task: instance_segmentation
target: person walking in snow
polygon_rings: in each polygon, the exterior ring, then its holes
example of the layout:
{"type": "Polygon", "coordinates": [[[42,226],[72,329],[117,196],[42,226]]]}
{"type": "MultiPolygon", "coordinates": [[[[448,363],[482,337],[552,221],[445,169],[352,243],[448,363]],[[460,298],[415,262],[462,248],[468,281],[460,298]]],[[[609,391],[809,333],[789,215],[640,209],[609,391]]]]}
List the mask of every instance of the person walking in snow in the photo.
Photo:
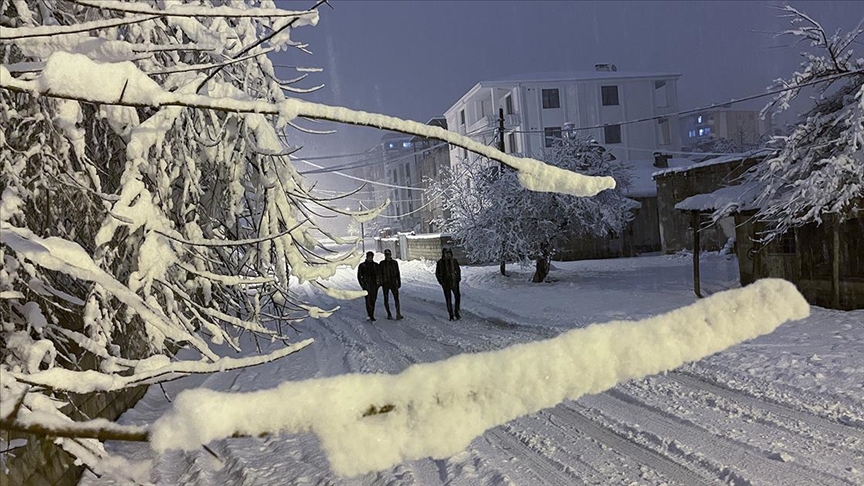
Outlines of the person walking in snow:
{"type": "Polygon", "coordinates": [[[393,319],[390,308],[389,301],[389,294],[392,293],[395,305],[396,315],[397,320],[403,319],[401,312],[399,293],[399,289],[401,286],[401,280],[398,262],[392,258],[391,249],[385,249],[384,254],[385,258],[379,265],[380,283],[382,287],[384,300],[384,304],[387,314],[387,319],[393,319]]]}
{"type": "Polygon", "coordinates": [[[375,321],[374,313],[380,280],[379,269],[379,265],[374,260],[374,253],[370,251],[366,253],[366,260],[358,266],[357,275],[357,279],[362,289],[366,290],[367,294],[365,300],[368,321],[375,321]]]}
{"type": "Polygon", "coordinates": [[[461,271],[458,261],[453,256],[452,248],[444,248],[442,251],[442,258],[437,261],[435,275],[444,292],[448,312],[451,321],[461,319],[460,310],[460,304],[461,296],[459,286],[461,279],[461,271]],[[451,294],[455,301],[455,307],[451,301],[451,294]]]}

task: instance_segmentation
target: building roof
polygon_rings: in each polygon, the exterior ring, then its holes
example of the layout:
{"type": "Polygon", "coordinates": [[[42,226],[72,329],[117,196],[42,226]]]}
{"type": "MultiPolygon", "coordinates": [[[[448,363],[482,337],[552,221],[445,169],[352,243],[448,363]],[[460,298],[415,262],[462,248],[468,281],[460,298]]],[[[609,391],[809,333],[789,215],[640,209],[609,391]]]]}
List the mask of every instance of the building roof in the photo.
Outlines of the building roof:
{"type": "Polygon", "coordinates": [[[558,71],[554,72],[544,72],[517,74],[490,80],[481,81],[477,84],[485,85],[492,84],[509,84],[521,82],[541,82],[572,81],[585,81],[619,79],[658,78],[676,78],[682,75],[678,73],[657,72],[616,71],[558,71]]]}
{"type": "MultiPolygon", "coordinates": [[[[763,158],[772,154],[775,151],[771,149],[758,149],[748,152],[735,154],[731,154],[717,157],[698,163],[693,163],[691,160],[689,165],[676,167],[672,167],[654,172],[652,175],[654,179],[676,173],[683,173],[694,169],[754,158],[763,158]]],[[[698,156],[698,153],[693,154],[698,156]]]]}
{"type": "MultiPolygon", "coordinates": [[[[656,196],[657,192],[656,183],[652,176],[659,169],[652,164],[654,164],[654,158],[650,159],[632,160],[628,163],[632,166],[630,173],[631,177],[631,185],[624,193],[630,197],[651,197],[656,196]]],[[[684,158],[669,158],[668,163],[670,168],[692,165],[692,161],[684,158]]]]}
{"type": "Polygon", "coordinates": [[[713,212],[712,218],[715,222],[719,219],[737,212],[757,209],[756,199],[765,187],[760,183],[748,181],[742,184],[720,188],[710,193],[694,195],[676,204],[674,209],[685,211],[713,212]]]}
{"type": "Polygon", "coordinates": [[[463,103],[483,87],[498,86],[505,87],[524,82],[546,82],[610,80],[633,79],[676,78],[680,77],[681,73],[655,72],[615,71],[560,71],[556,72],[547,72],[527,73],[507,76],[499,78],[480,81],[473,86],[445,111],[445,115],[451,114],[455,108],[463,103]]]}

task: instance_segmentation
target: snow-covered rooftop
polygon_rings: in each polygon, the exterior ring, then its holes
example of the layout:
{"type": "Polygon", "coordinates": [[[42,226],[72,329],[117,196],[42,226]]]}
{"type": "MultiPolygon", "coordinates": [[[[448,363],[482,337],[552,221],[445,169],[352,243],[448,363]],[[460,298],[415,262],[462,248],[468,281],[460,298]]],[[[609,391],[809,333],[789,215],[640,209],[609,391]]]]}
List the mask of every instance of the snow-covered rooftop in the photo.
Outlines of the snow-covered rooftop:
{"type": "Polygon", "coordinates": [[[499,78],[480,81],[480,85],[486,85],[492,83],[538,82],[553,81],[583,81],[617,79],[652,78],[668,78],[672,77],[676,78],[682,76],[678,73],[658,72],[612,71],[558,71],[554,72],[542,72],[517,74],[499,78]]]}
{"type": "MultiPolygon", "coordinates": [[[[657,196],[656,183],[653,178],[652,175],[658,171],[658,168],[654,166],[654,159],[641,159],[631,161],[631,186],[624,193],[630,197],[648,197],[657,196]]],[[[692,165],[692,161],[685,158],[669,158],[668,163],[670,168],[677,168],[692,165]]]]}
{"type": "Polygon", "coordinates": [[[695,164],[690,161],[690,165],[674,167],[670,164],[670,168],[656,171],[652,174],[653,179],[674,173],[680,173],[699,168],[751,158],[763,158],[773,153],[773,149],[760,149],[741,153],[725,155],[714,158],[695,164]]]}
{"type": "Polygon", "coordinates": [[[763,185],[753,182],[748,182],[739,185],[723,187],[710,193],[694,195],[674,205],[676,210],[691,211],[714,212],[713,219],[716,220],[736,212],[756,209],[755,200],[762,191],[763,185]]]}

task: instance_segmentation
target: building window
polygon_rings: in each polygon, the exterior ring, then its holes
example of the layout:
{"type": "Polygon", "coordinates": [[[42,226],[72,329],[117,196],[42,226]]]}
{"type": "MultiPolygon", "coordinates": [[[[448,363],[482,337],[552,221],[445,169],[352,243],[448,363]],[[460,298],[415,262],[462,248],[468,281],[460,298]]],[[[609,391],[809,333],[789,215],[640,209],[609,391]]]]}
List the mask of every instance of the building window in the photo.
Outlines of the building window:
{"type": "Polygon", "coordinates": [[[402,141],[402,148],[409,149],[412,147],[412,142],[408,141],[404,141],[403,143],[402,141]]]}
{"type": "Polygon", "coordinates": [[[509,133],[508,136],[508,144],[509,146],[508,153],[514,153],[518,152],[518,150],[516,138],[516,134],[514,133],[509,133]]]}
{"type": "Polygon", "coordinates": [[[622,142],[621,131],[621,127],[619,123],[615,125],[608,125],[604,126],[604,139],[606,144],[618,144],[622,142]]]}
{"type": "Polygon", "coordinates": [[[460,123],[463,127],[463,129],[465,124],[466,124],[465,110],[463,109],[464,110],[460,110],[459,115],[460,123]]]}
{"type": "Polygon", "coordinates": [[[619,105],[619,101],[618,86],[601,86],[601,90],[602,106],[614,106],[619,105]]]}
{"type": "Polygon", "coordinates": [[[659,120],[658,121],[658,141],[659,145],[669,145],[671,142],[671,136],[669,118],[664,118],[659,120]]]}
{"type": "Polygon", "coordinates": [[[552,88],[554,89],[542,89],[542,107],[545,109],[549,109],[560,108],[559,93],[558,89],[552,88]]]}
{"type": "Polygon", "coordinates": [[[667,81],[655,81],[654,86],[654,98],[656,107],[668,107],[668,100],[667,81]]]}
{"type": "Polygon", "coordinates": [[[505,113],[508,114],[512,114],[514,113],[512,95],[509,94],[505,96],[505,113]]]}
{"type": "Polygon", "coordinates": [[[561,127],[546,127],[544,130],[544,143],[545,147],[552,147],[557,141],[561,139],[562,135],[562,131],[561,127]]]}
{"type": "Polygon", "coordinates": [[[697,119],[697,124],[701,124],[703,119],[704,118],[700,115],[698,115],[696,121],[697,119]]]}

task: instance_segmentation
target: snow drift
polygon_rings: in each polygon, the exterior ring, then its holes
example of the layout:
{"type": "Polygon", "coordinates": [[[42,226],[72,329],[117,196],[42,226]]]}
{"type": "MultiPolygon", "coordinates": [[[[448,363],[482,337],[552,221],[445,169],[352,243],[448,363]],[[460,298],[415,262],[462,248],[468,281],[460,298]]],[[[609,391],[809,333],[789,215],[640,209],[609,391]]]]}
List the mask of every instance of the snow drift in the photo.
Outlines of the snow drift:
{"type": "Polygon", "coordinates": [[[172,410],[155,422],[151,429],[151,446],[159,453],[176,447],[187,450],[235,434],[294,433],[312,431],[318,435],[335,472],[348,477],[386,468],[407,460],[448,457],[464,449],[475,438],[489,428],[585,394],[598,393],[627,380],[670,370],[775,330],[781,323],[809,316],[809,306],[792,284],[784,280],[763,279],[745,288],[719,293],[683,308],[641,321],[617,321],[566,332],[552,339],[513,346],[498,351],[459,355],[440,362],[414,365],[397,375],[350,375],[286,383],[272,390],[233,394],[200,389],[180,393],[172,410]]]}

